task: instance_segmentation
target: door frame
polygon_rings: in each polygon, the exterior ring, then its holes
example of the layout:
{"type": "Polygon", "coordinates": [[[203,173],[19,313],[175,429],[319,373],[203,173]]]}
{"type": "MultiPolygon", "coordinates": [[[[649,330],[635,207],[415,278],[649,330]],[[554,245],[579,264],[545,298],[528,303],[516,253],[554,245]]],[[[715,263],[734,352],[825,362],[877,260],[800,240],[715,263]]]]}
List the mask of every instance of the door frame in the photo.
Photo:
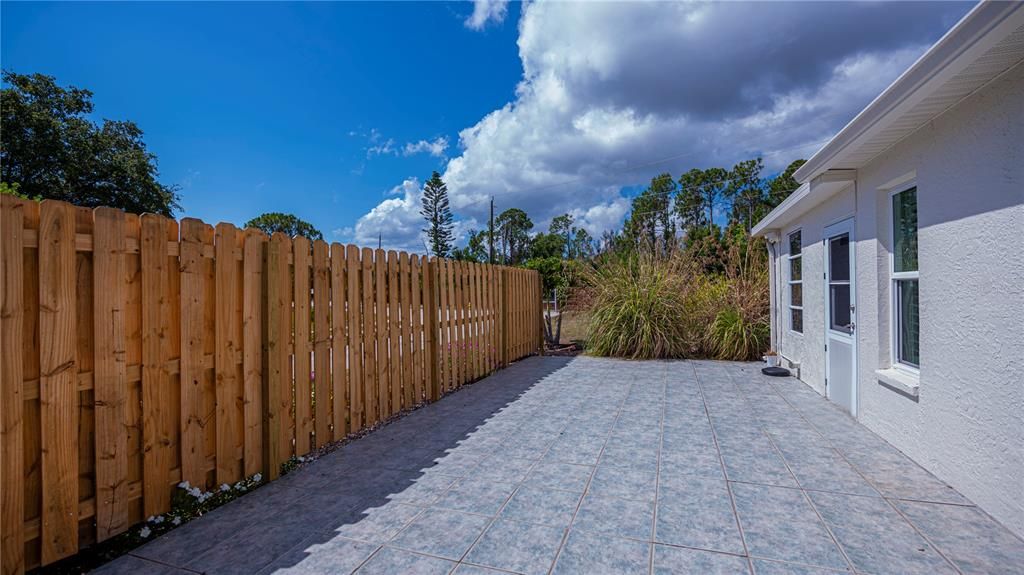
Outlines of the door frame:
{"type": "Polygon", "coordinates": [[[855,218],[850,216],[825,227],[823,238],[823,261],[824,265],[823,282],[824,303],[823,326],[825,361],[826,397],[832,402],[832,387],[828,383],[828,378],[830,374],[830,353],[827,346],[829,342],[831,329],[831,308],[829,282],[830,270],[830,251],[828,243],[831,238],[847,233],[849,237],[850,253],[849,263],[850,271],[850,280],[851,321],[854,325],[853,331],[849,336],[852,349],[852,391],[851,414],[854,418],[858,418],[859,408],[858,356],[857,333],[856,328],[858,307],[857,302],[856,275],[856,257],[855,218]]]}

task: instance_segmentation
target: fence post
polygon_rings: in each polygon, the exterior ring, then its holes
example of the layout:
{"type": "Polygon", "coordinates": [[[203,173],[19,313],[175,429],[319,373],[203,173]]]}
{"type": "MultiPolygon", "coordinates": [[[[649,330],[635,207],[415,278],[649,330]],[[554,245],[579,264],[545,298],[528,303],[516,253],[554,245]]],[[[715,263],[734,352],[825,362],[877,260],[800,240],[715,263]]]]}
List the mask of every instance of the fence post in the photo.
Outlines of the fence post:
{"type": "Polygon", "coordinates": [[[437,258],[424,258],[423,277],[424,340],[426,367],[426,374],[428,381],[428,392],[430,401],[435,401],[440,397],[439,356],[439,346],[435,341],[438,335],[438,308],[436,283],[437,258]]]}
{"type": "Polygon", "coordinates": [[[499,270],[499,289],[501,306],[499,306],[501,323],[500,332],[501,367],[507,367],[509,353],[508,349],[509,337],[508,329],[509,319],[508,315],[509,305],[508,280],[508,270],[503,265],[499,270]]]}

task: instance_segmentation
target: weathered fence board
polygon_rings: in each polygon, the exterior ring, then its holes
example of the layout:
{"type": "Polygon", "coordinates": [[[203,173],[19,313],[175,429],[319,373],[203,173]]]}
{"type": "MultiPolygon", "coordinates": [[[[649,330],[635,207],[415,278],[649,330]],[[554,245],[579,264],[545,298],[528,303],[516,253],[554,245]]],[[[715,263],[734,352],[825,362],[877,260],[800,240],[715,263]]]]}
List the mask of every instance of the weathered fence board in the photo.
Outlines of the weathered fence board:
{"type": "Polygon", "coordinates": [[[287,237],[186,218],[180,222],[153,215],[138,216],[107,208],[85,209],[54,201],[35,202],[0,196],[0,543],[0,575],[19,573],[73,554],[81,547],[113,537],[148,517],[170,511],[173,487],[183,479],[206,490],[259,472],[274,480],[288,459],[372,426],[401,411],[432,400],[539,349],[539,285],[536,272],[287,237]]]}

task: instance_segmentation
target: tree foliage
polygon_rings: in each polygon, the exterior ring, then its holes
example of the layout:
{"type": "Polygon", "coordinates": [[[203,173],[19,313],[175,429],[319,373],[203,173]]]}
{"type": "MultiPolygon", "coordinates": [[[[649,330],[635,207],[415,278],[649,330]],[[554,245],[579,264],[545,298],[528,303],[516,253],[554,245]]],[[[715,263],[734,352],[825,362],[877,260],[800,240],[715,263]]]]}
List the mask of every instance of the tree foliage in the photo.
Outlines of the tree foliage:
{"type": "Polygon", "coordinates": [[[524,262],[527,257],[530,244],[529,232],[535,226],[523,209],[511,208],[502,212],[496,219],[495,227],[499,242],[501,258],[506,265],[518,265],[524,262]]]}
{"type": "Polygon", "coordinates": [[[421,214],[427,222],[427,227],[422,231],[426,234],[429,247],[436,257],[448,257],[452,249],[454,240],[453,226],[453,217],[450,208],[447,187],[438,172],[434,171],[431,177],[426,183],[423,190],[421,214]]]}
{"type": "Polygon", "coordinates": [[[141,129],[132,121],[104,120],[100,126],[86,118],[93,111],[92,92],[81,88],[59,86],[54,77],[40,74],[25,75],[3,71],[3,82],[9,86],[0,90],[0,180],[10,185],[18,185],[20,193],[26,196],[60,200],[87,207],[111,206],[135,213],[147,212],[170,216],[179,208],[177,187],[159,183],[156,156],[147,150],[141,129]]]}
{"type": "Polygon", "coordinates": [[[311,224],[291,214],[276,212],[269,212],[249,220],[243,226],[247,228],[258,228],[269,235],[279,231],[290,237],[303,236],[311,240],[323,240],[322,233],[311,224]]]}

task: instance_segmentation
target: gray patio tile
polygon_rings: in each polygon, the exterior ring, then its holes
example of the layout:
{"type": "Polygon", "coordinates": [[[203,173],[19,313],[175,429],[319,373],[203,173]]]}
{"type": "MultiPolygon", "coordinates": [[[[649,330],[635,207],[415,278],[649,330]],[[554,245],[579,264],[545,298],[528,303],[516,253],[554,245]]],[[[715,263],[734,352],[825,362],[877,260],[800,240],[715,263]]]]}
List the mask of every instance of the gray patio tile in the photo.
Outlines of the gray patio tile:
{"type": "Polygon", "coordinates": [[[435,473],[439,473],[454,476],[465,476],[469,474],[484,460],[488,457],[489,453],[478,451],[470,451],[449,451],[438,456],[433,460],[433,464],[427,465],[426,468],[435,473]]]}
{"type": "Polygon", "coordinates": [[[522,522],[534,523],[563,528],[568,527],[581,499],[581,495],[577,492],[556,490],[528,485],[521,485],[501,512],[499,517],[522,522]]]}
{"type": "Polygon", "coordinates": [[[487,479],[500,482],[517,483],[523,481],[537,461],[530,459],[507,457],[495,455],[484,460],[474,471],[472,475],[474,478],[487,479]]]}
{"type": "Polygon", "coordinates": [[[334,531],[343,537],[382,544],[389,540],[424,510],[423,508],[394,502],[390,502],[381,506],[361,510],[350,519],[337,527],[334,531]]]}
{"type": "Polygon", "coordinates": [[[612,575],[647,574],[649,570],[651,544],[632,540],[602,536],[573,529],[569,534],[566,542],[557,559],[552,575],[612,575]]]}
{"type": "Polygon", "coordinates": [[[887,497],[942,503],[969,504],[970,502],[952,488],[901,454],[898,460],[873,460],[873,456],[844,452],[856,468],[887,497]]]}
{"type": "Polygon", "coordinates": [[[93,571],[94,573],[105,575],[134,575],[139,573],[143,573],[155,575],[191,575],[195,573],[132,555],[125,555],[93,571]]]}
{"type": "Polygon", "coordinates": [[[699,573],[703,575],[751,575],[750,567],[746,558],[733,555],[654,544],[653,575],[686,575],[699,573]]]}
{"type": "Polygon", "coordinates": [[[835,570],[810,566],[759,559],[752,559],[755,575],[829,575],[850,574],[849,570],[835,570]]]}
{"type": "Polygon", "coordinates": [[[638,469],[603,466],[598,466],[589,486],[588,492],[595,495],[654,502],[658,475],[655,473],[638,469]]]}
{"type": "Polygon", "coordinates": [[[851,466],[834,450],[828,447],[816,447],[806,446],[799,449],[787,449],[783,451],[783,456],[803,489],[828,491],[858,495],[879,496],[881,495],[851,466]]]}
{"type": "Polygon", "coordinates": [[[543,457],[544,462],[559,462],[594,465],[597,461],[606,440],[605,437],[591,435],[583,437],[562,437],[555,441],[548,452],[543,457]]]}
{"type": "Polygon", "coordinates": [[[688,482],[671,487],[660,485],[657,505],[657,522],[655,536],[655,542],[740,554],[744,554],[744,547],[725,481],[713,480],[698,477],[688,476],[688,482]]]}
{"type": "Polygon", "coordinates": [[[304,540],[320,527],[314,523],[307,522],[293,515],[288,515],[276,521],[261,521],[250,526],[225,539],[220,540],[217,546],[203,554],[197,554],[182,567],[208,573],[245,574],[256,572],[276,559],[304,540]]]}
{"type": "Polygon", "coordinates": [[[827,523],[857,570],[872,573],[899,573],[909,575],[915,574],[954,573],[954,569],[883,499],[821,492],[808,492],[814,504],[827,523]]]}
{"type": "Polygon", "coordinates": [[[797,487],[796,480],[787,468],[781,456],[771,446],[766,437],[761,438],[748,444],[734,443],[720,443],[720,447],[727,474],[730,480],[773,485],[797,487]]]}
{"type": "Polygon", "coordinates": [[[457,563],[400,549],[384,547],[375,554],[356,572],[360,575],[390,575],[398,573],[413,575],[441,575],[448,574],[456,567],[457,563]]]}
{"type": "Polygon", "coordinates": [[[693,475],[715,479],[725,479],[722,462],[717,452],[710,452],[702,450],[688,453],[684,452],[662,452],[659,464],[660,470],[660,481],[671,486],[681,482],[686,482],[684,476],[693,475]]]}
{"type": "Polygon", "coordinates": [[[620,499],[588,492],[585,496],[573,523],[574,529],[607,535],[648,541],[652,541],[654,518],[654,505],[650,502],[620,499]]]}
{"type": "Polygon", "coordinates": [[[964,572],[989,574],[1006,573],[1016,568],[1024,574],[1024,542],[977,508],[951,505],[916,502],[896,501],[895,504],[919,530],[964,572]]]}
{"type": "Polygon", "coordinates": [[[467,563],[461,563],[452,574],[457,575],[507,575],[507,572],[480,566],[465,564],[467,563]]]}
{"type": "Polygon", "coordinates": [[[522,523],[499,518],[485,532],[466,557],[469,562],[530,575],[546,575],[553,563],[565,533],[565,529],[534,524],[522,523]]]}
{"type": "Polygon", "coordinates": [[[307,545],[301,545],[284,554],[260,572],[261,574],[284,573],[318,575],[332,575],[338,573],[350,573],[366,561],[380,546],[375,544],[338,537],[334,537],[322,543],[311,543],[307,545]]]}
{"type": "Polygon", "coordinates": [[[847,567],[847,563],[825,526],[799,490],[765,486],[733,483],[732,488],[743,534],[749,554],[753,556],[831,568],[843,569],[847,567]]]}
{"type": "Polygon", "coordinates": [[[415,479],[412,483],[404,484],[395,492],[387,497],[393,501],[422,506],[429,506],[438,500],[459,478],[441,474],[428,474],[415,479]]]}
{"type": "Polygon", "coordinates": [[[460,479],[434,503],[434,507],[450,509],[486,515],[495,515],[517,487],[512,483],[495,482],[487,479],[473,478],[460,479]]]}
{"type": "Polygon", "coordinates": [[[393,546],[441,557],[457,560],[461,558],[483,531],[490,521],[487,517],[455,511],[438,509],[428,509],[411,523],[390,542],[393,546]]]}
{"type": "Polygon", "coordinates": [[[658,450],[653,448],[640,449],[635,447],[620,444],[614,446],[606,445],[599,461],[600,465],[643,470],[652,472],[657,470],[658,462],[658,450]]]}
{"type": "Polygon", "coordinates": [[[526,478],[525,483],[530,485],[583,493],[586,487],[594,468],[590,466],[562,463],[541,462],[536,465],[526,478]]]}

